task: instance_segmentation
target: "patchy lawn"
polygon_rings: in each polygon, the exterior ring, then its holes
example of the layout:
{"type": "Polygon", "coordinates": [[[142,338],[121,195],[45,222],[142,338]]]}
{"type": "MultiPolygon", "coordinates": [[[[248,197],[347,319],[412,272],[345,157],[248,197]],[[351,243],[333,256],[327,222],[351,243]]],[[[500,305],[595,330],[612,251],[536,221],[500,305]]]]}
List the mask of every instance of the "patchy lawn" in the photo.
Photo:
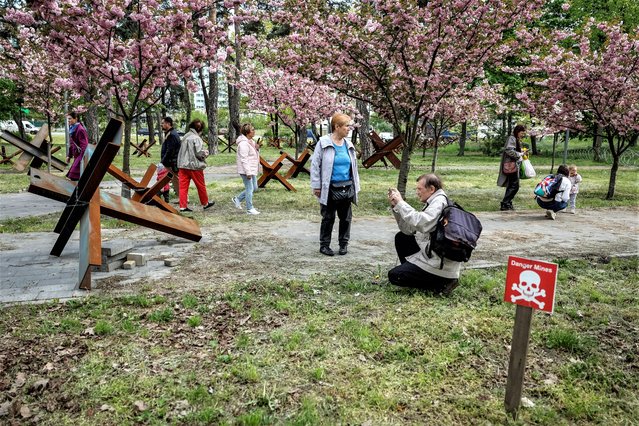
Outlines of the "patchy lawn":
{"type": "MultiPolygon", "coordinates": [[[[61,303],[4,307],[0,321],[0,422],[47,424],[242,424],[486,424],[507,422],[503,400],[515,306],[503,303],[504,269],[466,271],[457,290],[450,299],[374,283],[380,279],[367,275],[317,276],[305,281],[262,281],[211,286],[210,290],[160,294],[147,287],[144,294],[120,297],[97,297],[61,303]]],[[[524,391],[535,407],[521,409],[519,423],[564,424],[631,424],[639,417],[639,290],[636,259],[605,261],[561,261],[555,315],[535,314],[524,391]]]]}

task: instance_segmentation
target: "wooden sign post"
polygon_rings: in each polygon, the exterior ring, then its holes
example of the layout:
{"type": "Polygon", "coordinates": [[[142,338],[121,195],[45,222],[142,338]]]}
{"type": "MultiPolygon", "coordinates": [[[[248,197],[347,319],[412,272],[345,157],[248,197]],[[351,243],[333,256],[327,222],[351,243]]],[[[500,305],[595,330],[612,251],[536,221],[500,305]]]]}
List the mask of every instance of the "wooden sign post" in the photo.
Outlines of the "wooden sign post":
{"type": "Polygon", "coordinates": [[[553,313],[554,305],[556,280],[558,268],[556,264],[541,261],[509,256],[508,263],[504,301],[517,304],[512,340],[505,399],[505,410],[516,420],[521,399],[531,325],[533,309],[541,310],[549,313],[553,313]]]}

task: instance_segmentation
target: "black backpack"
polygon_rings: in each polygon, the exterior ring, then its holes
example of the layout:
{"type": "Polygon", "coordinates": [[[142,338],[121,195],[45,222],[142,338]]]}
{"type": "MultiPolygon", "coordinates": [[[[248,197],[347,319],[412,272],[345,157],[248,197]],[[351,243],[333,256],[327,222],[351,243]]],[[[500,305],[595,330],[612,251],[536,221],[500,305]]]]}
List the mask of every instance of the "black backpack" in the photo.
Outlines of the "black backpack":
{"type": "Polygon", "coordinates": [[[443,266],[444,258],[459,262],[467,262],[470,258],[482,231],[482,225],[475,215],[465,211],[460,205],[446,198],[448,204],[443,210],[438,220],[436,227],[430,234],[430,241],[427,252],[427,256],[431,258],[434,251],[441,259],[440,270],[443,266]]]}

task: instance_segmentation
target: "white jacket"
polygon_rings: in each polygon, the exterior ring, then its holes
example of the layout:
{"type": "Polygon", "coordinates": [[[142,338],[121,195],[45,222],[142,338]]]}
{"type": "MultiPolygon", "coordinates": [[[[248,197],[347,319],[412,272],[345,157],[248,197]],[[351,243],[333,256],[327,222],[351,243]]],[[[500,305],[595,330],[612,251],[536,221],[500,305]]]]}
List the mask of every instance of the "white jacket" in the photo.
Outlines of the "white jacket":
{"type": "Polygon", "coordinates": [[[447,199],[444,191],[440,189],[435,192],[427,201],[427,203],[421,211],[416,210],[405,201],[400,201],[392,210],[400,231],[405,234],[415,236],[416,241],[420,248],[418,252],[405,258],[411,263],[417,266],[423,270],[437,276],[448,278],[459,278],[462,263],[444,258],[443,266],[440,270],[441,259],[436,253],[432,252],[430,258],[426,255],[430,241],[430,232],[434,229],[439,218],[445,206],[447,206],[447,199]]]}

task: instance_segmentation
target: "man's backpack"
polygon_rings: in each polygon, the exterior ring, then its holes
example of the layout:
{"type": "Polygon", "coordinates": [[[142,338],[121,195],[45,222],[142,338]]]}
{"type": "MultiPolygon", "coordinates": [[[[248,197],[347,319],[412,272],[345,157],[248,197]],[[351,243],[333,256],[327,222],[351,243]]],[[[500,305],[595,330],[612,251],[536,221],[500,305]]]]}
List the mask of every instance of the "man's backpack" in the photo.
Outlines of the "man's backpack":
{"type": "Polygon", "coordinates": [[[562,176],[559,174],[554,175],[552,174],[543,178],[537,185],[534,190],[534,194],[541,197],[553,199],[560,191],[562,176]]]}
{"type": "Polygon", "coordinates": [[[475,215],[464,210],[461,206],[447,198],[448,205],[444,208],[438,220],[436,227],[430,234],[430,241],[427,253],[428,258],[432,257],[432,252],[434,252],[441,258],[440,269],[444,268],[443,267],[444,258],[459,262],[467,262],[476,246],[476,244],[482,231],[482,225],[475,215]]]}

